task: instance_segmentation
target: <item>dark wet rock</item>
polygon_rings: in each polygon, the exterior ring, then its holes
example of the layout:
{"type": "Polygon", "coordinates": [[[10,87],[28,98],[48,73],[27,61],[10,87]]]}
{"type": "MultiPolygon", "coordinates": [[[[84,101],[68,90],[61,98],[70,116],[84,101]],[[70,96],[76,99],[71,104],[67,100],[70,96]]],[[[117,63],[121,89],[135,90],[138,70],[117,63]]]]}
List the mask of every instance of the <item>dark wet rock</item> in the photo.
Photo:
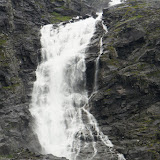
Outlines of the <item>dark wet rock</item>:
{"type": "Polygon", "coordinates": [[[72,10],[76,13],[78,14],[76,15],[81,15],[82,16],[87,14],[91,14],[90,15],[94,13],[95,15],[95,10],[90,4],[89,6],[87,2],[82,0],[83,1],[75,0],[71,0],[67,2],[66,5],[68,8],[72,10]]]}
{"type": "MultiPolygon", "coordinates": [[[[146,159],[148,160],[159,159],[160,155],[159,150],[160,147],[159,142],[160,116],[159,112],[160,106],[160,99],[159,95],[160,93],[159,50],[160,50],[159,41],[160,32],[159,27],[160,21],[159,17],[160,11],[160,5],[159,1],[148,2],[143,0],[141,1],[134,1],[134,3],[125,3],[110,8],[104,9],[103,17],[104,23],[108,28],[108,33],[103,36],[103,46],[104,48],[103,53],[100,58],[100,62],[98,80],[99,85],[98,92],[93,95],[90,99],[90,103],[91,111],[96,118],[104,134],[108,135],[118,152],[123,154],[127,160],[132,160],[134,159],[139,160],[146,159]]],[[[93,75],[92,78],[88,76],[88,86],[94,83],[93,75]]],[[[88,63],[93,64],[92,60],[88,63]]],[[[94,55],[97,55],[97,49],[94,55]]],[[[93,87],[87,87],[90,89],[93,87]]]]}
{"type": "Polygon", "coordinates": [[[108,7],[108,3],[112,0],[98,0],[100,1],[94,0],[84,0],[85,2],[94,8],[95,8],[96,11],[99,12],[103,10],[103,8],[104,8],[108,7]]]}
{"type": "Polygon", "coordinates": [[[109,160],[118,160],[118,158],[117,154],[114,152],[115,151],[105,145],[100,141],[99,140],[96,144],[97,151],[96,155],[94,155],[93,148],[93,147],[90,143],[89,146],[91,147],[83,148],[82,148],[77,158],[77,160],[87,159],[91,158],[89,159],[96,160],[102,160],[102,159],[106,160],[104,159],[109,160]]]}
{"type": "Polygon", "coordinates": [[[103,28],[102,22],[103,21],[99,20],[96,25],[96,30],[86,51],[86,71],[87,85],[86,83],[87,87],[87,88],[89,95],[91,94],[93,90],[95,71],[96,59],[100,53],[99,54],[100,50],[100,40],[104,33],[105,32],[103,28]]]}
{"type": "Polygon", "coordinates": [[[86,19],[92,16],[87,14],[83,16],[83,19],[86,19]]]}

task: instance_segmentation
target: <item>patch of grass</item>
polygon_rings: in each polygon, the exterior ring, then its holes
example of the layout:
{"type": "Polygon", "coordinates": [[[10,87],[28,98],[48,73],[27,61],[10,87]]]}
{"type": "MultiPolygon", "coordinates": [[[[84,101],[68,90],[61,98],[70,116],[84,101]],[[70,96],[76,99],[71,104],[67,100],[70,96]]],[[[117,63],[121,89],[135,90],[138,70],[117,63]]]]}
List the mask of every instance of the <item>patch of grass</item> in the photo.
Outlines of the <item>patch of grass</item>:
{"type": "Polygon", "coordinates": [[[106,63],[110,65],[116,66],[119,65],[119,61],[116,59],[109,59],[106,63]]]}
{"type": "Polygon", "coordinates": [[[4,158],[3,159],[5,158],[10,159],[10,158],[14,158],[14,156],[12,155],[3,155],[5,156],[1,155],[0,154],[0,159],[4,158]]]}
{"type": "Polygon", "coordinates": [[[3,86],[2,88],[6,90],[10,90],[14,91],[16,87],[20,85],[21,84],[16,83],[18,84],[14,84],[9,86],[3,86]]]}
{"type": "Polygon", "coordinates": [[[109,51],[114,52],[115,50],[113,46],[107,46],[107,48],[109,51]]]}
{"type": "Polygon", "coordinates": [[[0,51],[0,63],[2,60],[2,63],[5,59],[6,61],[6,57],[4,52],[1,48],[0,51]]]}
{"type": "Polygon", "coordinates": [[[0,66],[7,67],[9,66],[9,62],[0,62],[0,66]]]}
{"type": "Polygon", "coordinates": [[[108,50],[111,57],[117,57],[117,52],[115,48],[111,45],[109,45],[107,46],[107,50],[108,50]]]}
{"type": "Polygon", "coordinates": [[[6,40],[4,39],[0,39],[0,46],[4,45],[6,42],[6,40]]]}
{"type": "Polygon", "coordinates": [[[134,16],[127,19],[126,21],[120,22],[115,26],[116,30],[118,30],[116,29],[122,25],[127,24],[127,22],[138,19],[144,17],[141,15],[136,15],[138,16],[134,16]]]}
{"type": "Polygon", "coordinates": [[[51,22],[54,23],[66,21],[70,20],[72,17],[70,16],[64,16],[56,12],[52,12],[51,22]]]}
{"type": "Polygon", "coordinates": [[[110,92],[113,90],[109,89],[108,89],[105,91],[105,95],[109,96],[113,93],[110,92]]]}
{"type": "Polygon", "coordinates": [[[0,34],[0,46],[2,46],[6,44],[7,40],[7,36],[4,34],[0,34]]]}

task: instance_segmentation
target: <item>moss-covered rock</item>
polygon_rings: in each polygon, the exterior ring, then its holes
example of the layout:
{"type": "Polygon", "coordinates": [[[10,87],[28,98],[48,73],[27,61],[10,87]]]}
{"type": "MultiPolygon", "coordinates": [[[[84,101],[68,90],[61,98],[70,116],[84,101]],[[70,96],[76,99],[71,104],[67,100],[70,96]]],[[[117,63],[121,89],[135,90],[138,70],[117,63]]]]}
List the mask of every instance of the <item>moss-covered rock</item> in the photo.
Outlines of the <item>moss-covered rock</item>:
{"type": "Polygon", "coordinates": [[[64,16],[59,13],[55,12],[52,12],[51,14],[51,18],[50,19],[52,23],[59,23],[64,21],[68,21],[72,19],[72,17],[70,16],[64,16]]]}

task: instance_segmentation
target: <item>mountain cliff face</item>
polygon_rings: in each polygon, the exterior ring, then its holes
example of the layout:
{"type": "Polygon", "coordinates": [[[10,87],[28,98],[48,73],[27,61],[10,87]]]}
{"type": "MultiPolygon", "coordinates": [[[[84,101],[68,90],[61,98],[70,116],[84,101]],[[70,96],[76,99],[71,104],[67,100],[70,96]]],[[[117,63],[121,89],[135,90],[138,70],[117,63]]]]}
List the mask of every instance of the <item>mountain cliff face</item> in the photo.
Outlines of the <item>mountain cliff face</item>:
{"type": "MultiPolygon", "coordinates": [[[[110,138],[118,151],[123,154],[129,160],[134,160],[132,159],[140,160],[144,159],[149,160],[158,160],[160,156],[160,146],[159,142],[160,138],[160,96],[159,98],[160,90],[160,70],[159,66],[160,62],[159,55],[160,57],[160,32],[159,27],[160,21],[159,17],[160,13],[160,1],[154,1],[150,2],[142,1],[137,2],[133,1],[132,2],[123,4],[103,10],[103,17],[104,23],[108,28],[108,33],[103,33],[103,53],[100,58],[99,74],[98,84],[99,82],[99,91],[91,97],[90,101],[91,111],[95,116],[99,123],[103,132],[110,138]]],[[[91,91],[94,83],[92,80],[94,76],[94,72],[92,72],[92,68],[94,68],[95,63],[93,63],[94,55],[94,50],[98,46],[99,39],[97,37],[94,44],[89,51],[91,56],[88,61],[88,68],[87,75],[89,75],[88,80],[88,87],[91,91]]]]}
{"type": "MultiPolygon", "coordinates": [[[[41,26],[46,24],[53,23],[57,23],[70,20],[73,16],[82,15],[93,12],[93,9],[87,5],[79,3],[78,1],[72,1],[69,3],[65,1],[61,0],[38,0],[40,1],[32,0],[1,0],[0,3],[0,159],[4,157],[12,158],[13,157],[18,157],[15,159],[20,159],[21,154],[22,155],[21,159],[25,159],[24,156],[30,156],[29,150],[37,152],[40,148],[39,144],[36,137],[32,132],[32,126],[31,124],[32,118],[29,111],[28,112],[33,83],[35,80],[35,71],[39,62],[41,58],[40,53],[41,48],[40,41],[40,35],[39,31],[41,26]]],[[[31,157],[35,157],[34,153],[31,157]]],[[[40,160],[40,157],[36,158],[40,160]]]]}
{"type": "MultiPolygon", "coordinates": [[[[87,67],[87,86],[90,94],[92,92],[94,75],[95,73],[95,60],[99,52],[99,41],[103,35],[103,53],[100,58],[100,62],[98,80],[99,88],[98,92],[91,97],[90,101],[91,111],[96,118],[103,132],[109,136],[118,152],[123,153],[127,160],[135,159],[140,160],[144,159],[149,160],[159,159],[160,149],[159,143],[160,137],[160,100],[159,95],[160,91],[159,78],[160,72],[159,63],[160,59],[159,55],[160,45],[160,32],[159,27],[160,21],[159,17],[160,13],[160,4],[157,0],[149,3],[145,1],[130,1],[132,2],[105,9],[104,8],[103,15],[104,24],[108,27],[108,34],[104,30],[100,21],[97,25],[97,29],[88,49],[88,54],[86,59],[87,67]]],[[[87,1],[85,3],[77,0],[68,1],[64,0],[2,0],[0,2],[0,159],[8,160],[11,159],[47,159],[60,160],[60,158],[53,157],[52,155],[42,156],[37,152],[41,149],[36,136],[32,132],[32,126],[33,120],[28,110],[31,96],[31,92],[35,78],[35,71],[41,58],[40,53],[41,46],[40,43],[40,35],[39,31],[41,26],[46,24],[67,21],[74,16],[94,13],[94,10],[87,1]]],[[[109,2],[105,1],[106,5],[109,2]]]]}
{"type": "Polygon", "coordinates": [[[102,9],[108,7],[108,3],[112,0],[84,0],[82,1],[93,7],[93,9],[94,7],[96,11],[102,11],[102,9]]]}

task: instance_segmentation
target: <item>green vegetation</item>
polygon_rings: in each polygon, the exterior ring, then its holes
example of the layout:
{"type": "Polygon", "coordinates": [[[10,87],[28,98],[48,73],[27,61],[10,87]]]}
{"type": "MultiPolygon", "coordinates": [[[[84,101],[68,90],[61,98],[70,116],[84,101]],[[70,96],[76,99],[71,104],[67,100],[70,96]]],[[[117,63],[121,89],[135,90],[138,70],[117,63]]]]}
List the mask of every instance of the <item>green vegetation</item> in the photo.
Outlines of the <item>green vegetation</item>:
{"type": "Polygon", "coordinates": [[[5,155],[3,156],[3,155],[0,155],[0,160],[3,159],[4,160],[4,158],[7,160],[7,159],[11,159],[14,158],[14,156],[10,154],[10,155],[5,155]],[[6,159],[6,158],[8,158],[6,159]]]}
{"type": "Polygon", "coordinates": [[[160,132],[157,128],[159,123],[157,125],[153,125],[154,123],[160,119],[160,115],[148,114],[144,113],[139,116],[141,117],[135,117],[135,121],[137,122],[137,129],[133,130],[131,130],[130,134],[132,135],[136,135],[140,141],[139,140],[138,145],[144,146],[148,148],[148,152],[151,152],[153,157],[154,157],[154,160],[158,160],[158,157],[159,155],[157,151],[155,151],[155,147],[158,148],[159,148],[160,144],[159,138],[160,132]]]}
{"type": "Polygon", "coordinates": [[[4,45],[6,42],[6,40],[4,39],[0,39],[0,46],[4,45]]]}
{"type": "Polygon", "coordinates": [[[0,55],[2,53],[5,45],[7,41],[7,37],[5,35],[1,34],[0,35],[0,55]]]}
{"type": "Polygon", "coordinates": [[[13,92],[15,88],[21,84],[12,84],[14,85],[7,86],[3,86],[2,88],[8,90],[12,90],[13,92]]]}
{"type": "Polygon", "coordinates": [[[0,34],[0,66],[8,66],[9,64],[5,53],[6,51],[5,47],[7,42],[7,36],[3,34],[0,34]]]}
{"type": "Polygon", "coordinates": [[[111,44],[107,46],[108,54],[109,52],[110,57],[114,58],[117,57],[117,52],[115,48],[114,48],[112,44],[111,44]]]}
{"type": "Polygon", "coordinates": [[[9,66],[9,62],[10,62],[8,58],[5,53],[5,49],[1,49],[0,47],[0,66],[7,67],[9,66]]]}
{"type": "Polygon", "coordinates": [[[39,5],[40,9],[41,8],[45,7],[39,2],[35,1],[36,4],[39,5]]]}
{"type": "Polygon", "coordinates": [[[9,66],[9,62],[0,62],[0,66],[7,67],[9,66]]]}
{"type": "Polygon", "coordinates": [[[119,63],[118,59],[108,59],[106,63],[109,65],[118,66],[119,64],[119,63]]]}
{"type": "Polygon", "coordinates": [[[110,95],[111,93],[111,89],[107,89],[106,91],[107,95],[110,95]]]}
{"type": "Polygon", "coordinates": [[[54,23],[66,21],[70,20],[72,17],[68,16],[64,16],[56,12],[52,12],[51,22],[54,23]]]}
{"type": "Polygon", "coordinates": [[[134,16],[127,19],[126,21],[120,22],[115,26],[115,28],[120,27],[121,25],[128,24],[126,23],[133,20],[137,20],[139,18],[143,18],[143,16],[141,15],[136,15],[138,16],[134,16]]]}
{"type": "Polygon", "coordinates": [[[111,52],[115,52],[115,48],[112,46],[107,46],[107,49],[111,52]]]}
{"type": "Polygon", "coordinates": [[[17,87],[21,85],[21,81],[19,77],[12,77],[10,80],[11,84],[8,86],[3,86],[2,88],[5,90],[15,92],[17,87]]]}
{"type": "Polygon", "coordinates": [[[4,51],[1,49],[0,50],[0,62],[5,60],[6,58],[4,51]]]}

